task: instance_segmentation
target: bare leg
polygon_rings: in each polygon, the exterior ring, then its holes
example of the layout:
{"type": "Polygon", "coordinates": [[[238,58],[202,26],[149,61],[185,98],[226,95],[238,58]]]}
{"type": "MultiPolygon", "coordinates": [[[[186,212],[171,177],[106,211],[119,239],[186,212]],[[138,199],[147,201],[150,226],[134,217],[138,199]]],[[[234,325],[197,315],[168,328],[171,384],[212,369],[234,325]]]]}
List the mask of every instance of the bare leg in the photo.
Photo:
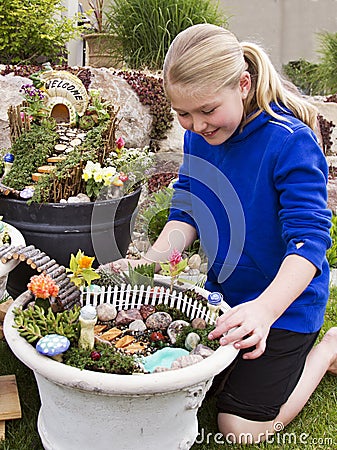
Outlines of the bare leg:
{"type": "Polygon", "coordinates": [[[319,344],[314,347],[308,355],[304,369],[300,379],[294,390],[284,405],[282,406],[278,415],[274,421],[264,422],[257,422],[248,420],[231,414],[221,413],[218,416],[218,426],[221,433],[225,436],[229,436],[233,442],[247,444],[245,443],[259,442],[265,439],[265,437],[279,430],[277,426],[285,426],[293,420],[303,408],[327,371],[337,376],[337,327],[333,327],[327,332],[319,344]]]}

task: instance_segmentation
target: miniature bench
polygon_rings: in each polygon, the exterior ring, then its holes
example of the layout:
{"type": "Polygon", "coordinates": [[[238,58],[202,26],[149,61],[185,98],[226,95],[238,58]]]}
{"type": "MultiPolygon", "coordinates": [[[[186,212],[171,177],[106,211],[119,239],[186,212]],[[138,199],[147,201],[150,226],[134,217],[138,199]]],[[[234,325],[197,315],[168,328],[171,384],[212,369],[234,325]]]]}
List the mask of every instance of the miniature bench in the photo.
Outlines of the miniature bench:
{"type": "Polygon", "coordinates": [[[18,419],[22,417],[21,410],[16,381],[15,375],[6,375],[4,376],[0,376],[0,441],[5,439],[5,424],[6,420],[18,419]]]}

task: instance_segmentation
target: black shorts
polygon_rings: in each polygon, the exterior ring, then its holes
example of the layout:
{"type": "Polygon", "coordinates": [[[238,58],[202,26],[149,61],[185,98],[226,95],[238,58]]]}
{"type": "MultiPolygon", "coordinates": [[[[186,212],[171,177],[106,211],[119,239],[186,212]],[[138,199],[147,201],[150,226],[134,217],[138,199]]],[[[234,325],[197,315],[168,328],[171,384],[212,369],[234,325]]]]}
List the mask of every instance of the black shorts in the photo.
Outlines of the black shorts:
{"type": "Polygon", "coordinates": [[[259,358],[252,360],[246,360],[242,358],[242,353],[250,350],[242,350],[230,367],[216,377],[215,381],[224,385],[217,393],[217,404],[218,412],[236,415],[249,420],[258,421],[273,421],[278,414],[281,406],[285,403],[297,384],[302,373],[307,356],[319,333],[303,334],[281,329],[271,329],[267,341],[266,350],[259,358]]]}

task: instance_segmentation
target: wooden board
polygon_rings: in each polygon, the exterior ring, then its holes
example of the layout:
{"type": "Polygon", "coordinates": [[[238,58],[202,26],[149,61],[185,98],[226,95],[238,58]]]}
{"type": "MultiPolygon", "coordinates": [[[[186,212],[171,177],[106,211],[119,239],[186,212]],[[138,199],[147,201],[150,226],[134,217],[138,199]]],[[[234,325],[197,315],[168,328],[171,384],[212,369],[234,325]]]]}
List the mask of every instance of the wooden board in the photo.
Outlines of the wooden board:
{"type": "Polygon", "coordinates": [[[15,375],[8,375],[4,376],[0,376],[0,440],[5,439],[5,421],[8,420],[21,418],[21,408],[18,393],[15,375]]]}

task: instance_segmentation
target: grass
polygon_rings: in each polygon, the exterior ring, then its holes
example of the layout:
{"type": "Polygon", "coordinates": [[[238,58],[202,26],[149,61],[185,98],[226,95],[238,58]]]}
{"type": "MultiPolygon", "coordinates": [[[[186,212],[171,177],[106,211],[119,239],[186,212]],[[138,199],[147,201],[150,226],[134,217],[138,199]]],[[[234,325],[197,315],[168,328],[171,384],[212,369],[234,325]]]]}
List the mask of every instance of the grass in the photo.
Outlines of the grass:
{"type": "MultiPolygon", "coordinates": [[[[221,448],[225,449],[300,450],[304,449],[311,450],[335,450],[337,446],[337,402],[336,377],[328,374],[323,379],[320,384],[299,416],[282,432],[269,439],[268,443],[257,445],[242,446],[225,443],[223,437],[217,434],[215,401],[213,397],[205,400],[198,413],[199,423],[199,435],[191,450],[217,450],[221,448]]],[[[19,362],[3,339],[0,343],[0,375],[15,374],[17,381],[22,410],[22,419],[6,422],[6,439],[0,443],[0,450],[43,450],[36,426],[38,412],[40,405],[37,387],[34,376],[30,370],[19,362]]],[[[321,338],[325,331],[336,324],[337,310],[337,288],[332,288],[325,318],[325,322],[320,334],[321,338]]]]}

